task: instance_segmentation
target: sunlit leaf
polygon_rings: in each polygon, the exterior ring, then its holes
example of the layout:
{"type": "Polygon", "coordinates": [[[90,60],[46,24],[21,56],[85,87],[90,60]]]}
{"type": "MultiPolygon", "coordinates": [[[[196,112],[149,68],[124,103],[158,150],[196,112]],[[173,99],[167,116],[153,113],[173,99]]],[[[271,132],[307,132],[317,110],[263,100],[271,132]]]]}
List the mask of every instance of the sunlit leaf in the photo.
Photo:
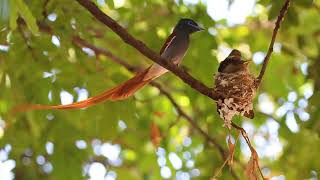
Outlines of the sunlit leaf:
{"type": "MultiPolygon", "coordinates": [[[[15,10],[16,12],[17,10],[20,16],[25,20],[27,25],[31,31],[32,33],[37,34],[39,33],[39,30],[37,25],[36,20],[32,14],[32,13],[29,9],[27,5],[25,4],[23,0],[12,0],[11,5],[12,3],[11,7],[16,6],[16,10],[14,7],[13,10],[13,14],[11,15],[15,16],[11,18],[15,18],[16,16],[15,10]]],[[[14,25],[13,27],[15,27],[14,25]]]]}

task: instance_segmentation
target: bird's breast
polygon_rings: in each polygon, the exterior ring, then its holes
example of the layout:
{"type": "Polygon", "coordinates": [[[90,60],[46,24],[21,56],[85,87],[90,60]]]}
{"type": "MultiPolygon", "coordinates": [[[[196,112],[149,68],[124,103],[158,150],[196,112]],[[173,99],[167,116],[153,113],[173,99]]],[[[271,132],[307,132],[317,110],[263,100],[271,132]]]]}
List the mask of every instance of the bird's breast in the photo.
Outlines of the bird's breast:
{"type": "MultiPolygon", "coordinates": [[[[161,57],[175,64],[180,64],[187,51],[189,44],[189,37],[186,35],[177,35],[168,46],[161,55],[161,57]]],[[[150,68],[145,78],[144,79],[146,80],[151,78],[154,79],[158,77],[167,72],[169,71],[157,64],[153,64],[150,68]]]]}

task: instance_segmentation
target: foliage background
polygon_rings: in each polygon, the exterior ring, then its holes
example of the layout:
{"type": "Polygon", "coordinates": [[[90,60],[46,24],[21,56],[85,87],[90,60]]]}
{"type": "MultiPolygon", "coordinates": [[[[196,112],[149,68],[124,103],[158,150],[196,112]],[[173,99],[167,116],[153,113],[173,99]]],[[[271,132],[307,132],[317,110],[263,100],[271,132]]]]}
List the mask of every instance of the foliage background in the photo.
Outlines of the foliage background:
{"type": "MultiPolygon", "coordinates": [[[[75,1],[57,0],[0,0],[0,149],[0,176],[7,177],[14,176],[18,179],[77,179],[105,177],[115,179],[161,179],[166,177],[174,179],[210,179],[224,162],[217,150],[186,121],[178,116],[170,101],[155,88],[149,86],[138,92],[134,98],[119,102],[108,102],[86,109],[67,111],[39,111],[17,114],[13,118],[7,115],[10,108],[17,104],[26,103],[57,104],[73,101],[92,96],[129,78],[132,74],[106,57],[100,55],[96,57],[88,48],[80,48],[73,43],[73,37],[78,36],[95,45],[104,48],[133,65],[145,67],[152,62],[124,43],[111,31],[100,23],[75,1]],[[162,141],[158,149],[153,146],[150,137],[150,127],[154,122],[161,131],[162,141]],[[39,31],[36,21],[47,24],[51,28],[53,33],[39,31]],[[16,21],[18,16],[23,18],[26,24],[16,21]]],[[[320,172],[320,162],[317,157],[320,147],[319,135],[320,123],[320,91],[320,51],[320,0],[299,0],[293,1],[279,33],[275,50],[272,56],[262,85],[255,101],[256,116],[254,120],[245,120],[237,117],[235,121],[246,129],[258,151],[264,174],[275,179],[317,179],[320,172]]],[[[261,66],[261,60],[268,47],[273,27],[272,21],[276,18],[283,2],[278,0],[256,0],[254,10],[243,24],[231,24],[225,19],[215,21],[207,13],[206,2],[189,3],[181,0],[126,0],[120,5],[114,1],[105,1],[97,0],[97,5],[106,13],[123,25],[132,34],[153,49],[158,50],[180,17],[191,17],[209,30],[192,36],[192,43],[183,63],[183,67],[207,85],[212,86],[213,76],[217,69],[219,63],[233,47],[241,50],[245,57],[254,61],[250,67],[253,73],[257,74],[261,66]]],[[[209,99],[196,92],[173,75],[169,73],[157,80],[170,92],[181,107],[211,136],[227,149],[226,138],[228,134],[216,112],[215,104],[209,99]]],[[[248,150],[242,139],[236,148],[236,158],[240,161],[234,163],[233,168],[240,179],[244,179],[244,167],[248,159],[248,150]]],[[[224,168],[220,179],[232,179],[228,168],[224,168]]],[[[232,132],[233,138],[237,136],[237,132],[232,132]]],[[[232,6],[233,0],[227,1],[232,6]]]]}

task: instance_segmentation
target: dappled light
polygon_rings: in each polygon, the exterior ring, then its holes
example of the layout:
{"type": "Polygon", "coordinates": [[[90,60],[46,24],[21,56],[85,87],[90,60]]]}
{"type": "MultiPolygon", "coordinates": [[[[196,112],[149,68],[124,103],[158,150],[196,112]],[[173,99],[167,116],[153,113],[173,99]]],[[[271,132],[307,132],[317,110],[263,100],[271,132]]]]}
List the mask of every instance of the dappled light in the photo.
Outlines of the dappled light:
{"type": "Polygon", "coordinates": [[[74,1],[58,0],[0,0],[0,180],[23,179],[79,179],[102,180],[133,179],[174,179],[178,180],[209,179],[264,179],[277,180],[306,179],[315,180],[319,178],[320,162],[317,157],[320,149],[320,62],[320,28],[320,0],[310,0],[167,0],[78,0],[74,1]],[[231,69],[235,58],[244,65],[239,72],[231,69]],[[228,80],[214,78],[224,73],[233,77],[228,80]],[[234,102],[239,94],[243,96],[240,102],[234,102]],[[252,91],[245,91],[244,84],[252,91]],[[232,97],[226,92],[235,92],[232,97]],[[171,59],[175,64],[166,62],[171,59]],[[217,90],[218,85],[225,87],[217,90]]]}

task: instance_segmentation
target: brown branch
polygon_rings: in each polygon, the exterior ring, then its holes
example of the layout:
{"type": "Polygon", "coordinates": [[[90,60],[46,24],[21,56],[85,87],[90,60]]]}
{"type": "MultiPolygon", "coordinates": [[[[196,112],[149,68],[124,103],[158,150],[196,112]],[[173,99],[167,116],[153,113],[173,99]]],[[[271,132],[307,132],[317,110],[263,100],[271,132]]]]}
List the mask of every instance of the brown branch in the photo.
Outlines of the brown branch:
{"type": "MultiPolygon", "coordinates": [[[[199,127],[195,121],[187,114],[181,108],[174,99],[171,94],[158,83],[154,81],[153,80],[150,84],[150,85],[156,87],[160,92],[162,94],[167,97],[178,113],[178,117],[183,117],[190,123],[192,127],[198,131],[205,139],[217,148],[220,154],[224,160],[228,159],[226,152],[222,146],[218,143],[216,139],[212,137],[199,127]]],[[[74,44],[80,47],[85,47],[89,48],[94,51],[97,55],[103,55],[107,57],[114,62],[123,66],[129,71],[134,73],[140,70],[136,67],[129,64],[109,51],[105,49],[97,47],[94,45],[84,40],[77,36],[76,35],[73,39],[74,44]]],[[[234,178],[235,179],[239,179],[235,173],[231,168],[231,173],[234,178]]]]}
{"type": "Polygon", "coordinates": [[[50,0],[45,0],[43,4],[43,8],[42,13],[44,19],[48,16],[47,7],[49,3],[50,0]]]}
{"type": "Polygon", "coordinates": [[[107,26],[119,36],[123,41],[136,49],[145,56],[149,58],[149,59],[167,69],[173,73],[194,89],[206,96],[214,100],[218,100],[218,95],[213,92],[211,88],[208,87],[201,82],[194,78],[189,74],[181,69],[177,66],[170,62],[160,57],[160,55],[156,53],[146,46],[143,42],[136,39],[131,35],[126,30],[110,17],[102,12],[94,3],[89,0],[77,0],[80,4],[90,12],[94,17],[107,26]]]}
{"type": "MultiPolygon", "coordinates": [[[[223,147],[218,143],[217,144],[217,140],[212,137],[209,136],[205,131],[201,129],[191,117],[184,112],[180,106],[176,103],[174,99],[169,92],[162,87],[159,83],[153,81],[149,84],[159,89],[160,93],[166,96],[175,108],[180,116],[184,117],[192,126],[212,144],[217,148],[224,159],[227,157],[227,156],[223,147]]],[[[114,62],[123,66],[129,71],[132,72],[136,72],[140,69],[136,67],[131,65],[122,59],[105,49],[97,47],[94,45],[86,41],[78,36],[74,36],[73,35],[72,40],[74,44],[80,47],[85,47],[89,48],[94,51],[96,55],[103,55],[107,57],[114,62]]],[[[40,31],[45,32],[50,34],[54,34],[51,27],[46,25],[46,24],[39,22],[37,22],[40,31]]],[[[25,21],[21,20],[19,22],[20,25],[25,25],[25,21]]]]}
{"type": "Polygon", "coordinates": [[[269,60],[273,51],[273,47],[275,42],[278,31],[280,27],[282,21],[284,17],[287,12],[290,5],[290,0],[286,0],[282,8],[281,9],[279,14],[275,23],[275,27],[272,34],[272,38],[270,43],[269,46],[266,56],[264,59],[263,65],[258,77],[257,78],[257,85],[259,86],[266,70],[269,60]]]}
{"type": "MultiPolygon", "coordinates": [[[[284,17],[287,12],[290,5],[290,0],[285,0],[283,7],[282,7],[275,23],[275,26],[273,31],[272,36],[267,53],[265,58],[264,59],[263,65],[260,72],[258,77],[257,78],[257,88],[258,88],[261,82],[265,72],[272,53],[273,52],[273,48],[276,38],[278,32],[282,21],[284,17]]],[[[253,160],[257,167],[262,179],[266,179],[265,178],[263,174],[259,165],[258,157],[257,153],[255,149],[252,145],[248,136],[245,130],[241,127],[232,122],[232,126],[238,130],[239,130],[242,136],[245,140],[250,149],[253,160]]]]}
{"type": "Polygon", "coordinates": [[[110,58],[112,61],[123,66],[128,70],[131,72],[137,71],[137,67],[131,65],[125,61],[111,53],[111,52],[105,49],[97,47],[94,45],[84,40],[78,36],[74,36],[72,39],[73,42],[78,46],[82,47],[86,47],[94,51],[96,55],[100,55],[100,54],[110,58]]]}
{"type": "MultiPolygon", "coordinates": [[[[150,59],[154,62],[169,70],[177,76],[194,89],[206,96],[214,100],[218,100],[218,94],[215,93],[208,87],[201,82],[194,78],[189,74],[170,62],[169,62],[162,58],[156,53],[146,46],[143,42],[136,39],[126,31],[126,30],[110,17],[102,12],[94,3],[89,0],[76,0],[85,8],[95,17],[101,22],[107,26],[113,31],[126,43],[138,50],[142,54],[150,59]]],[[[290,4],[290,0],[286,0],[281,10],[276,21],[268,51],[264,60],[263,66],[257,79],[257,87],[259,86],[263,77],[270,58],[273,51],[273,47],[276,39],[277,34],[279,30],[281,22],[285,15],[288,9],[290,4]]],[[[164,90],[159,84],[155,84],[153,81],[151,85],[156,87],[160,90],[162,94],[166,95],[181,116],[182,116],[195,128],[210,142],[217,147],[220,153],[225,160],[227,158],[223,149],[218,143],[198,126],[178,105],[174,100],[170,93],[164,90]]],[[[233,124],[232,125],[239,130],[246,141],[251,150],[255,152],[246,133],[243,128],[242,128],[233,124]]],[[[124,66],[128,66],[130,68],[125,61],[118,61],[122,59],[118,59],[114,55],[112,59],[116,62],[120,63],[124,66]]],[[[84,43],[86,42],[81,42],[81,39],[74,38],[74,41],[84,43]]],[[[112,56],[111,52],[106,51],[106,52],[102,54],[110,54],[107,56],[112,56]]],[[[262,177],[263,176],[259,167],[259,169],[262,177]]],[[[98,48],[94,51],[98,52],[98,48]]],[[[134,71],[134,67],[131,71],[134,71]]]]}
{"type": "MultiPolygon", "coordinates": [[[[155,53],[151,50],[141,41],[137,40],[115,21],[107,15],[102,12],[96,5],[89,0],[76,0],[101,22],[108,26],[111,29],[126,43],[134,47],[141,53],[156,63],[169,70],[172,72],[185,82],[198,91],[214,100],[217,100],[218,96],[209,88],[202,83],[198,81],[191,76],[187,73],[183,71],[176,66],[169,62],[162,59],[159,55],[155,53]]],[[[257,79],[257,88],[259,86],[263,77],[270,58],[273,51],[273,47],[276,39],[277,34],[279,30],[281,22],[285,15],[288,9],[290,4],[290,0],[286,0],[284,4],[276,21],[268,51],[264,60],[263,66],[257,79]]],[[[255,149],[253,148],[247,135],[244,129],[233,124],[233,127],[238,128],[249,146],[252,153],[256,153],[255,149]]],[[[180,115],[188,117],[175,103],[173,100],[173,103],[180,115]]],[[[255,162],[263,179],[264,179],[263,175],[259,166],[258,160],[254,156],[255,162]]],[[[167,96],[172,102],[172,98],[170,94],[167,94],[167,96]]],[[[193,122],[186,118],[190,123],[194,126],[193,122]]],[[[199,132],[202,133],[203,131],[199,128],[199,132]]],[[[204,131],[203,135],[207,135],[204,131]]],[[[222,152],[224,156],[224,151],[218,151],[222,152]]]]}
{"type": "Polygon", "coordinates": [[[221,155],[225,158],[227,157],[225,153],[225,151],[221,145],[217,143],[217,140],[212,137],[209,136],[205,131],[201,129],[191,117],[185,113],[182,109],[176,102],[170,93],[162,87],[159,83],[153,82],[150,84],[155,87],[164,95],[168,98],[171,103],[175,108],[180,116],[184,117],[192,126],[194,128],[202,135],[212,144],[218,149],[221,155]]]}
{"type": "MultiPolygon", "coordinates": [[[[191,117],[185,113],[182,109],[177,103],[169,92],[163,88],[160,84],[154,81],[153,80],[150,84],[150,85],[156,87],[160,92],[162,94],[166,96],[177,111],[179,115],[180,116],[184,117],[192,126],[212,144],[219,150],[220,154],[222,154],[225,159],[226,156],[225,151],[222,146],[218,143],[217,144],[217,140],[212,137],[209,136],[205,131],[201,129],[191,117]]],[[[125,61],[111,53],[110,51],[97,47],[94,45],[89,43],[77,36],[73,38],[73,42],[78,46],[82,47],[86,47],[91,49],[97,54],[95,55],[100,55],[100,54],[110,58],[112,61],[123,66],[129,71],[134,73],[135,72],[139,71],[139,68],[138,68],[127,63],[125,61]]]]}

